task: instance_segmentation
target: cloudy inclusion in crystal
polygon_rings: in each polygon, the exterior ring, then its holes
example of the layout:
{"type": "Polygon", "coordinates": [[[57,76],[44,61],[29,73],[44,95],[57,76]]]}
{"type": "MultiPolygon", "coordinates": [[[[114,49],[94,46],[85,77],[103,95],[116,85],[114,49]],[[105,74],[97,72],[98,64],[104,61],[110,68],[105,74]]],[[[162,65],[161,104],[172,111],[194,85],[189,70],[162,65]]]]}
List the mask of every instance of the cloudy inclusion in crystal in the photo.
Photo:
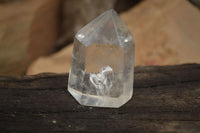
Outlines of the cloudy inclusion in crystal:
{"type": "Polygon", "coordinates": [[[109,107],[119,107],[126,103],[132,96],[133,92],[133,81],[134,59],[134,42],[131,34],[125,25],[117,14],[114,10],[108,10],[99,16],[84,27],[76,34],[74,42],[74,46],[73,51],[71,68],[68,85],[68,90],[72,95],[80,104],[88,106],[109,107]]]}

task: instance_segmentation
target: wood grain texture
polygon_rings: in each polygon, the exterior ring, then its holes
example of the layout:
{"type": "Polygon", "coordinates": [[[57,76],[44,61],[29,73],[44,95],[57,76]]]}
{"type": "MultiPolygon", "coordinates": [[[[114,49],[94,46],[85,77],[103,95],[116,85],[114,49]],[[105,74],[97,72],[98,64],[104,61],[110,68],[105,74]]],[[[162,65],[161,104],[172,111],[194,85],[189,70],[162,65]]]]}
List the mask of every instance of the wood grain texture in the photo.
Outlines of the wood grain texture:
{"type": "Polygon", "coordinates": [[[30,133],[41,132],[45,133],[58,132],[116,132],[147,133],[200,133],[200,64],[184,64],[186,65],[170,66],[158,66],[136,67],[135,71],[134,90],[134,96],[130,101],[119,109],[86,107],[79,105],[67,91],[68,78],[68,74],[44,74],[22,77],[0,77],[0,132],[4,133],[9,132],[26,132],[30,133]]]}

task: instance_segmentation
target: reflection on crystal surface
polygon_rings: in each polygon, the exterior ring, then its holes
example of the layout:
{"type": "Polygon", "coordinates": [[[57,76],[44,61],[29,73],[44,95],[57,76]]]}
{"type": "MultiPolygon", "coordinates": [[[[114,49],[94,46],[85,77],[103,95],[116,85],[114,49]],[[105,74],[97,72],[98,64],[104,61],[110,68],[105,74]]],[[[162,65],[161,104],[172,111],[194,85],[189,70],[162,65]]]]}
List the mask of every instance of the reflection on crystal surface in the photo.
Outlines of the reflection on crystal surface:
{"type": "Polygon", "coordinates": [[[134,42],[131,34],[125,25],[117,14],[114,10],[108,10],[102,14],[80,30],[75,37],[71,68],[68,85],[68,90],[72,95],[80,104],[88,106],[111,107],[119,107],[128,101],[132,97],[133,91],[133,78],[134,56],[134,42]]]}

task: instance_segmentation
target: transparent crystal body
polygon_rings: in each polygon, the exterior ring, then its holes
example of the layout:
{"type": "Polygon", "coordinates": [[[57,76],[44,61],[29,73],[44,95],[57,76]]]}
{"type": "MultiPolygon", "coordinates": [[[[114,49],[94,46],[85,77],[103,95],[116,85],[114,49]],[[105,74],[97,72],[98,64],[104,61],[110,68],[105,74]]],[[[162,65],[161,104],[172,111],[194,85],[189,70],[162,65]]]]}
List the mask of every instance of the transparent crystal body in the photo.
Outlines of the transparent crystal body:
{"type": "Polygon", "coordinates": [[[76,34],[74,41],[74,45],[72,59],[71,67],[68,84],[68,90],[71,94],[81,105],[103,107],[119,107],[126,103],[129,99],[130,100],[133,94],[133,84],[134,62],[134,43],[133,38],[131,34],[125,25],[117,14],[114,10],[108,10],[99,16],[84,27],[76,34]]]}

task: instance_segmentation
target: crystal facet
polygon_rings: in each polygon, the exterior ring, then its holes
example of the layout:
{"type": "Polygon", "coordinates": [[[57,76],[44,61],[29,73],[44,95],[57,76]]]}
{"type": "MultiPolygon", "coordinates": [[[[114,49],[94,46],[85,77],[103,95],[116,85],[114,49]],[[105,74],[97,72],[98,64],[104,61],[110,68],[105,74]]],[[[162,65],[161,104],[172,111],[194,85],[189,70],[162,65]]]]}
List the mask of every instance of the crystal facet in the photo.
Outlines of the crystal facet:
{"type": "Polygon", "coordinates": [[[132,36],[128,29],[114,10],[108,10],[99,16],[84,27],[76,34],[74,41],[74,46],[73,51],[71,68],[68,85],[68,90],[72,95],[80,104],[88,106],[109,107],[119,107],[126,103],[127,101],[131,99],[133,92],[133,83],[134,61],[134,41],[132,36]]]}

